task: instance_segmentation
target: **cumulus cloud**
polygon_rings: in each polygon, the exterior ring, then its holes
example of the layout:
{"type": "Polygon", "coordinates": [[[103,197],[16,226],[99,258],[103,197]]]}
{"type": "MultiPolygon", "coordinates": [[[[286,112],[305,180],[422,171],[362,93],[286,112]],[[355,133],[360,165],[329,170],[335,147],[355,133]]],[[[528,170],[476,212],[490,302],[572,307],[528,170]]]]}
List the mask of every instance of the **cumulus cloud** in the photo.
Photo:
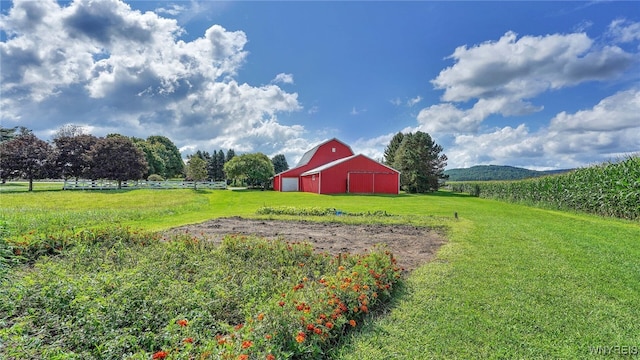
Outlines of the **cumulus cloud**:
{"type": "Polygon", "coordinates": [[[640,40],[640,24],[621,19],[610,23],[605,36],[613,40],[606,44],[590,38],[584,33],[558,34],[518,37],[514,32],[508,32],[499,39],[472,46],[459,46],[450,57],[455,64],[442,70],[432,82],[435,89],[443,90],[442,103],[422,108],[417,117],[416,129],[452,139],[447,144],[450,167],[462,167],[480,164],[503,164],[549,168],[580,166],[586,161],[605,160],[640,148],[640,91],[636,88],[623,90],[603,99],[592,107],[571,113],[563,111],[548,119],[548,124],[533,132],[524,124],[492,129],[482,125],[489,116],[498,115],[508,118],[536,113],[543,109],[543,104],[536,104],[536,98],[544,92],[553,91],[591,81],[612,81],[631,71],[637,54],[630,53],[615,45],[640,40]]]}
{"type": "Polygon", "coordinates": [[[509,127],[499,128],[483,134],[462,134],[456,136],[448,155],[451,163],[455,167],[464,167],[480,164],[506,164],[520,166],[529,166],[536,163],[539,168],[564,168],[581,166],[587,163],[611,160],[640,149],[640,123],[637,115],[640,111],[640,90],[632,89],[619,92],[602,100],[591,108],[577,111],[571,114],[562,112],[552,118],[549,125],[531,133],[528,127],[522,124],[515,128],[509,127]]]}
{"type": "MultiPolygon", "coordinates": [[[[418,115],[418,121],[426,130],[445,132],[476,132],[483,121],[490,115],[499,114],[506,117],[525,115],[540,111],[544,106],[535,104],[530,100],[544,92],[576,85],[587,81],[608,80],[620,75],[633,64],[633,55],[616,46],[599,46],[584,33],[556,34],[541,36],[524,36],[519,38],[514,32],[508,32],[497,41],[490,41],[470,47],[466,46],[458,47],[450,57],[454,60],[455,64],[441,71],[432,83],[436,89],[445,90],[442,99],[445,103],[424,108],[418,115]],[[456,103],[471,101],[476,101],[471,109],[460,109],[456,103]]],[[[625,34],[632,33],[630,24],[625,26],[612,24],[614,29],[625,29],[625,34]]]]}
{"type": "Polygon", "coordinates": [[[585,81],[606,79],[621,73],[631,65],[634,56],[615,46],[594,47],[594,41],[583,33],[576,33],[563,35],[557,34],[542,36],[525,36],[518,39],[514,32],[508,32],[497,41],[488,42],[469,48],[465,46],[458,47],[450,57],[456,61],[454,65],[443,70],[432,82],[436,89],[444,89],[443,101],[465,101],[475,98],[499,97],[503,96],[516,99],[530,98],[544,91],[578,84],[585,81]]]}
{"type": "MultiPolygon", "coordinates": [[[[174,19],[163,18],[156,12],[141,12],[118,0],[76,1],[63,6],[52,0],[16,0],[7,13],[0,18],[0,26],[7,35],[6,41],[0,42],[1,79],[3,123],[19,125],[28,124],[38,133],[48,133],[66,123],[83,123],[98,132],[119,132],[127,135],[144,137],[154,134],[167,135],[180,146],[189,146],[188,142],[216,142],[240,149],[240,138],[247,147],[247,151],[256,150],[263,144],[298,136],[305,130],[299,126],[283,126],[277,122],[277,113],[301,110],[296,93],[285,92],[276,85],[258,86],[237,83],[235,79],[248,54],[244,49],[248,37],[241,31],[229,31],[218,25],[211,25],[202,36],[190,41],[181,40],[184,31],[174,19]]],[[[285,83],[294,79],[290,74],[281,74],[276,78],[285,83]]],[[[180,11],[180,6],[174,6],[158,12],[170,13],[180,11]]]]}

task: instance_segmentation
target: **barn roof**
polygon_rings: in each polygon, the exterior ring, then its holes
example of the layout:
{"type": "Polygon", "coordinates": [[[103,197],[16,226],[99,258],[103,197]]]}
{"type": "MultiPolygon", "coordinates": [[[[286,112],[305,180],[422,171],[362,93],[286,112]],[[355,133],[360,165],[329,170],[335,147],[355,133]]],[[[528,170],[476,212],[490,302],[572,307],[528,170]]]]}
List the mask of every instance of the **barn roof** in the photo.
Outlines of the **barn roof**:
{"type": "Polygon", "coordinates": [[[347,147],[353,153],[350,146],[341,141],[336,138],[334,138],[323,142],[319,144],[304,154],[298,163],[294,168],[296,168],[308,164],[315,154],[320,147],[330,142],[335,141],[340,143],[347,147]]]}
{"type": "Polygon", "coordinates": [[[307,171],[301,174],[300,176],[305,176],[313,174],[318,173],[341,163],[346,162],[357,157],[363,157],[369,160],[385,167],[394,172],[400,173],[399,171],[381,163],[374,160],[362,154],[358,154],[339,159],[307,171]]]}

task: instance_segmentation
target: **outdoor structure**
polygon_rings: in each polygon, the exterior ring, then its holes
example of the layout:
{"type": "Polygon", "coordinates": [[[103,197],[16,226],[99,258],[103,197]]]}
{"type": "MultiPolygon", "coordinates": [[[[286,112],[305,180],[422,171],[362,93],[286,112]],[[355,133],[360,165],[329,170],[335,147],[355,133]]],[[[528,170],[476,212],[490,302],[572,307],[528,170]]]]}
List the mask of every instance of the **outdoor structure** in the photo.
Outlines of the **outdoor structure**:
{"type": "Polygon", "coordinates": [[[293,168],[275,175],[273,185],[275,191],[296,191],[311,192],[321,194],[350,193],[365,193],[374,194],[378,193],[391,194],[399,194],[399,172],[362,154],[354,154],[350,147],[339,140],[334,138],[318,145],[304,154],[298,164],[293,168]]]}

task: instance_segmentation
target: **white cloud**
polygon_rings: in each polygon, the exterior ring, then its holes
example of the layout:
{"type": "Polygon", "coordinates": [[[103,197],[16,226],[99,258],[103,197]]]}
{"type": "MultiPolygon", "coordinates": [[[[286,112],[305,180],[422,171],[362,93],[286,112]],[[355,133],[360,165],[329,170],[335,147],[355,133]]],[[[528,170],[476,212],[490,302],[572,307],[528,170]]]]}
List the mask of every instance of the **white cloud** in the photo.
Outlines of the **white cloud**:
{"type": "Polygon", "coordinates": [[[581,166],[586,163],[608,161],[640,149],[640,122],[637,115],[640,111],[640,90],[633,89],[619,92],[604,99],[590,109],[581,110],[571,114],[564,112],[558,114],[552,119],[548,127],[543,127],[533,134],[523,123],[516,128],[508,127],[496,129],[490,132],[476,135],[457,135],[451,147],[445,151],[449,158],[449,167],[466,167],[479,164],[504,164],[530,167],[534,165],[539,168],[567,168],[581,166]]]}
{"type": "MultiPolygon", "coordinates": [[[[499,114],[506,118],[536,113],[543,109],[542,105],[535,104],[535,98],[545,92],[578,85],[585,82],[615,80],[632,67],[636,54],[632,54],[614,45],[604,45],[581,33],[518,37],[515,33],[509,32],[496,41],[490,41],[470,47],[464,46],[458,47],[451,56],[455,63],[442,71],[432,82],[436,89],[444,90],[441,103],[423,108],[417,116],[417,129],[451,140],[444,144],[450,167],[464,167],[479,164],[502,164],[546,168],[582,166],[585,162],[604,161],[616,156],[640,149],[640,92],[637,88],[624,90],[603,99],[591,108],[569,113],[565,111],[557,114],[544,126],[532,133],[525,124],[491,129],[481,125],[489,116],[499,114]],[[460,104],[473,101],[470,108],[460,104]]],[[[611,22],[607,35],[618,43],[640,40],[639,24],[624,20],[611,22]]]]}
{"type": "Polygon", "coordinates": [[[456,106],[450,103],[442,103],[425,108],[420,111],[417,117],[419,130],[429,133],[444,133],[448,132],[461,133],[472,133],[477,131],[482,119],[474,118],[470,111],[458,109],[456,106]]]}
{"type": "Polygon", "coordinates": [[[612,37],[616,42],[622,43],[626,43],[640,40],[640,22],[634,22],[624,19],[617,19],[610,24],[608,28],[608,35],[612,37]]]}
{"type": "MultiPolygon", "coordinates": [[[[573,114],[569,114],[562,112],[556,115],[551,121],[550,128],[555,131],[570,132],[581,132],[594,131],[609,132],[621,130],[633,130],[640,131],[640,94],[640,90],[636,89],[622,91],[602,100],[591,109],[579,111],[573,114]]],[[[640,138],[640,132],[637,134],[640,138]]]]}
{"type": "Polygon", "coordinates": [[[481,98],[505,96],[516,99],[530,98],[544,91],[578,84],[585,81],[607,79],[622,72],[631,65],[633,56],[614,46],[604,47],[593,47],[593,41],[585,33],[576,33],[563,35],[557,34],[542,36],[525,36],[518,39],[516,33],[508,32],[497,41],[484,43],[470,48],[463,46],[457,48],[451,56],[456,61],[454,65],[442,71],[432,82],[436,89],[444,89],[443,101],[465,101],[475,98],[481,98]]]}
{"type": "Polygon", "coordinates": [[[576,85],[587,81],[612,79],[621,74],[633,64],[633,55],[615,46],[597,46],[585,33],[557,34],[542,36],[525,36],[518,38],[514,32],[508,32],[498,40],[486,42],[472,47],[462,46],[457,48],[451,56],[456,64],[441,71],[432,83],[436,89],[445,90],[442,99],[446,104],[436,105],[423,109],[417,117],[420,124],[430,124],[426,128],[435,131],[476,131],[484,119],[493,114],[512,116],[529,114],[542,110],[542,106],[533,104],[529,100],[546,91],[576,85]],[[452,102],[464,102],[475,99],[475,103],[471,109],[463,110],[455,108],[452,102]],[[435,119],[427,119],[431,115],[435,119]]]}
{"type": "Polygon", "coordinates": [[[293,84],[294,82],[293,76],[292,74],[280,73],[276,75],[276,77],[270,82],[275,83],[293,84]]]}
{"type": "Polygon", "coordinates": [[[422,98],[421,96],[415,96],[417,97],[408,100],[407,102],[407,106],[411,107],[421,102],[422,98]]]}
{"type": "MultiPolygon", "coordinates": [[[[16,0],[10,10],[0,18],[0,24],[8,39],[0,43],[2,109],[1,121],[17,125],[27,124],[38,134],[46,134],[66,123],[81,123],[93,129],[95,135],[102,136],[109,132],[119,132],[126,135],[144,137],[155,134],[168,136],[181,148],[210,142],[248,151],[268,151],[266,145],[299,137],[305,131],[300,125],[286,126],[278,123],[277,113],[301,110],[297,94],[285,92],[276,85],[258,86],[237,83],[235,79],[248,54],[244,49],[248,37],[241,31],[229,31],[218,25],[211,25],[201,37],[188,42],[180,39],[184,31],[174,19],[164,18],[153,12],[141,12],[118,0],[78,0],[63,6],[52,0],[16,0]]],[[[293,75],[282,73],[275,78],[284,83],[293,83],[293,75]]],[[[179,11],[181,6],[174,6],[163,11],[179,11]]]]}
{"type": "Polygon", "coordinates": [[[154,13],[155,12],[159,14],[167,14],[172,16],[176,16],[181,14],[182,13],[188,9],[184,6],[175,4],[169,4],[169,6],[167,7],[163,7],[155,9],[154,13]]]}

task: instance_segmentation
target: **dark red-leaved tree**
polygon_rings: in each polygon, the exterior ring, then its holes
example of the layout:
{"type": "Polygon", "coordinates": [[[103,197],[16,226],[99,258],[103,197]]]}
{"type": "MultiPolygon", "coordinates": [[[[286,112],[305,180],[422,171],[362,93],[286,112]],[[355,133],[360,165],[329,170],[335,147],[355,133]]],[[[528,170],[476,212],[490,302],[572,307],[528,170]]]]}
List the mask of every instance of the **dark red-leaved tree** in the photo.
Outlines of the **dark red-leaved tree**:
{"type": "Polygon", "coordinates": [[[98,138],[92,135],[85,134],[70,136],[62,136],[54,138],[55,150],[55,157],[56,169],[61,175],[65,179],[73,177],[77,179],[84,174],[85,170],[90,167],[89,159],[85,156],[93,145],[97,143],[98,138]]]}
{"type": "Polygon", "coordinates": [[[0,144],[0,176],[3,180],[10,178],[21,178],[29,180],[29,191],[33,191],[33,180],[44,178],[48,175],[49,165],[48,159],[52,149],[48,143],[39,139],[31,132],[23,132],[22,134],[0,144]]]}
{"type": "Polygon", "coordinates": [[[144,153],[128,138],[123,136],[111,136],[113,137],[100,138],[85,155],[90,165],[85,174],[92,179],[112,179],[118,181],[118,189],[120,189],[122,181],[143,179],[148,169],[144,153]]]}

